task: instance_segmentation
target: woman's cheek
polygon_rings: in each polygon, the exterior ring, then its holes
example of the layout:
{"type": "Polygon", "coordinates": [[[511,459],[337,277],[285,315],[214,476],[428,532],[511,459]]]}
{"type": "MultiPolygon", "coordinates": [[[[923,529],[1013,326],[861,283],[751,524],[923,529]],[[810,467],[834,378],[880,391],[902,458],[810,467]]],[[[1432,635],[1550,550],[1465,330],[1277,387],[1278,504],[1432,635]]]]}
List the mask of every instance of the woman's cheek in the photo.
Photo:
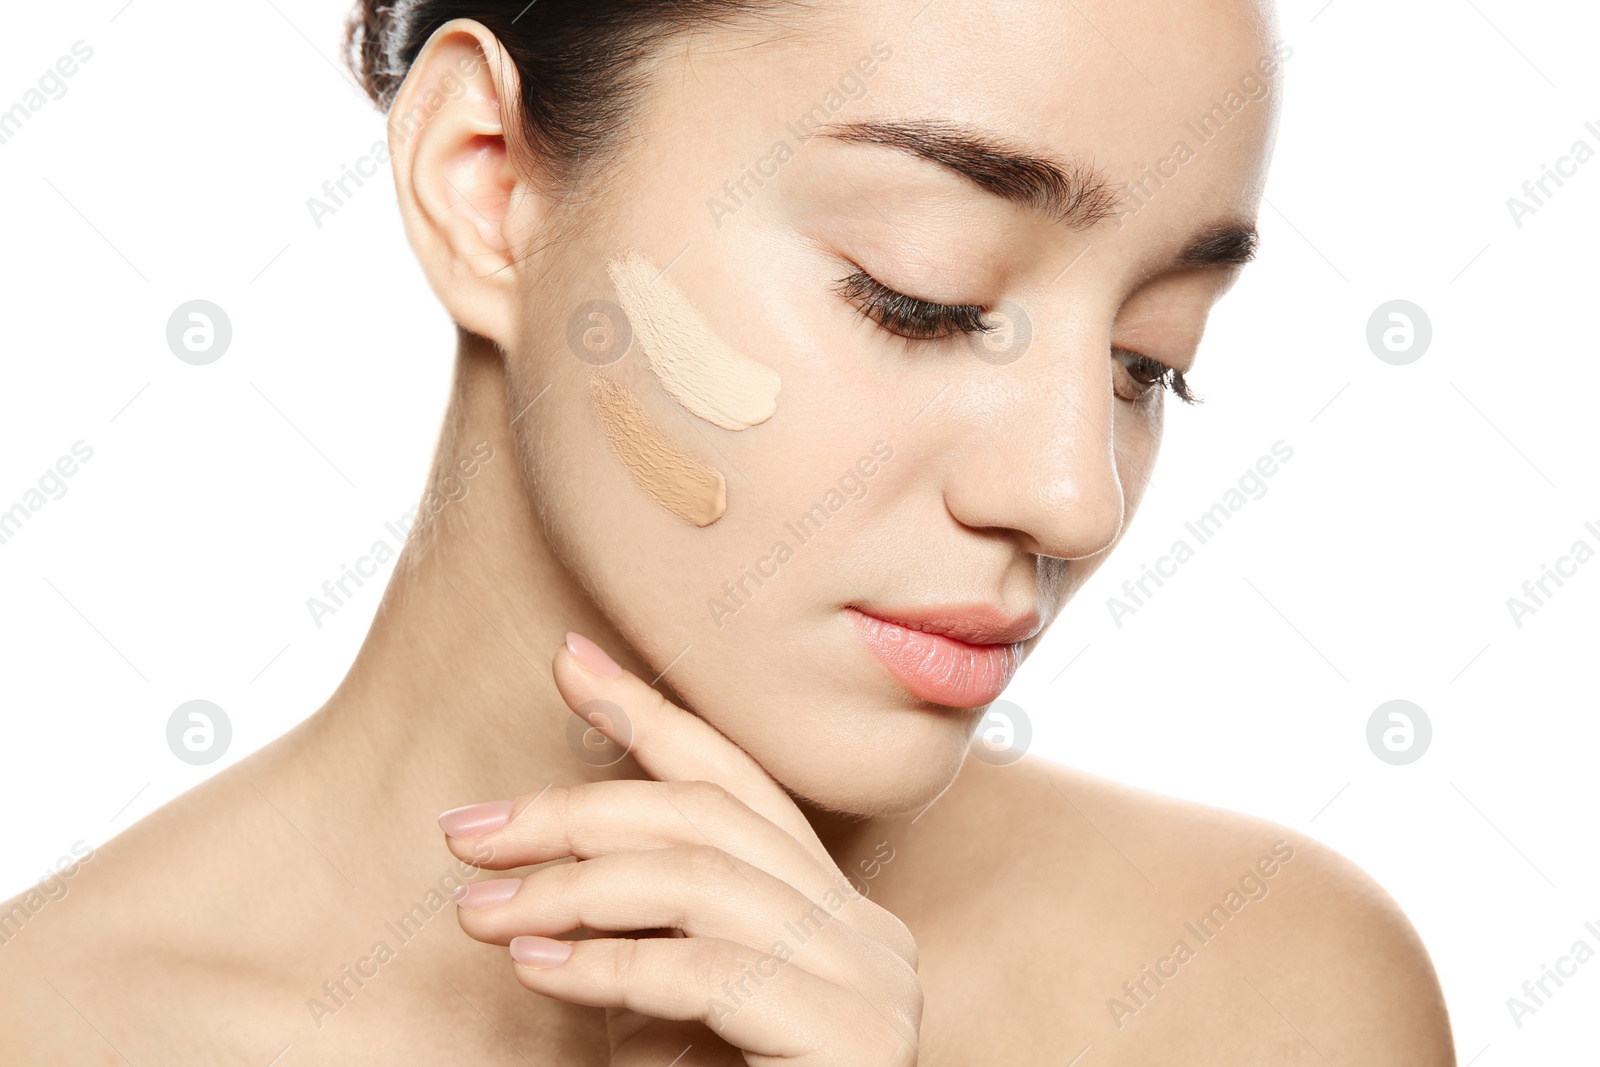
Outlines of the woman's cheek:
{"type": "Polygon", "coordinates": [[[1165,395],[1156,394],[1147,402],[1130,403],[1117,399],[1118,412],[1113,433],[1113,444],[1119,478],[1124,498],[1124,530],[1130,521],[1143,495],[1158,454],[1164,427],[1165,395]]]}

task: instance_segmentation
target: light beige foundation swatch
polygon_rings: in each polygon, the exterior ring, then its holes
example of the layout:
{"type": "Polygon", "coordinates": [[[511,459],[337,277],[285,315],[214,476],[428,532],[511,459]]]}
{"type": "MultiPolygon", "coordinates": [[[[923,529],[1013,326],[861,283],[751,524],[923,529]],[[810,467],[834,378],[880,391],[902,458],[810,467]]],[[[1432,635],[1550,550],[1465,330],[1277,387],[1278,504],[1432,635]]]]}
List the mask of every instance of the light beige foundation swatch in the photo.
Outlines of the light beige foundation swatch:
{"type": "Polygon", "coordinates": [[[684,521],[701,528],[716,522],[726,512],[726,483],[722,474],[684,451],[664,433],[627,388],[609,376],[597,373],[590,376],[592,399],[609,444],[636,484],[662,507],[684,521]]]}
{"type": "Polygon", "coordinates": [[[781,378],[772,368],[739,355],[716,335],[703,315],[676,286],[639,252],[628,251],[611,260],[607,269],[619,293],[621,305],[648,356],[650,365],[668,393],[692,414],[727,430],[743,430],[768,420],[775,412],[781,378]]]}

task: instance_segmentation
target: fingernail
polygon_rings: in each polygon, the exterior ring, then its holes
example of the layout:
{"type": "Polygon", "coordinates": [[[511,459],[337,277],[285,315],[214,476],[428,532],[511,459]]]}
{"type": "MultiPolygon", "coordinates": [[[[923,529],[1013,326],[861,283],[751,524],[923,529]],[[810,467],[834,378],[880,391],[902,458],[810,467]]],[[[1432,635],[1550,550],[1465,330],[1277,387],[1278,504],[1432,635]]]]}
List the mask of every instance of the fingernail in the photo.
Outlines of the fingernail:
{"type": "Polygon", "coordinates": [[[466,909],[479,909],[503,904],[512,898],[522,886],[522,880],[517,878],[493,879],[459,885],[453,892],[453,897],[458,905],[466,909]]]}
{"type": "Polygon", "coordinates": [[[572,953],[572,944],[544,937],[525,935],[513,938],[509,945],[510,954],[516,962],[540,969],[550,969],[565,963],[572,953]]]}
{"type": "Polygon", "coordinates": [[[565,638],[566,647],[585,668],[601,677],[616,678],[622,674],[622,670],[603,649],[591,640],[578,633],[569,631],[565,638]]]}
{"type": "Polygon", "coordinates": [[[450,810],[439,816],[439,826],[450,837],[470,837],[485,834],[504,826],[510,818],[514,804],[510,801],[498,801],[469,805],[450,810]]]}

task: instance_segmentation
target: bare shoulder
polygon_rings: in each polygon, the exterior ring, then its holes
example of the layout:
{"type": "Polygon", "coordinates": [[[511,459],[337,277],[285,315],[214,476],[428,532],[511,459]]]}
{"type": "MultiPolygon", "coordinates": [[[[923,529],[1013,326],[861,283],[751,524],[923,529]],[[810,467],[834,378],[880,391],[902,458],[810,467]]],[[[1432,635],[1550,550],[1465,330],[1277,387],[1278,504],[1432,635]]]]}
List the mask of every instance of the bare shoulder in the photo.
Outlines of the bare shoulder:
{"type": "Polygon", "coordinates": [[[91,850],[87,855],[50,873],[41,881],[0,904],[0,1061],[10,1064],[58,1063],[63,1064],[116,1062],[115,1050],[98,1034],[85,1011],[91,998],[81,976],[94,971],[95,963],[87,947],[105,940],[96,912],[95,862],[105,863],[99,853],[91,850]]]}
{"type": "Polygon", "coordinates": [[[1030,757],[1008,768],[968,767],[966,795],[951,818],[1003,818],[1006,830],[990,837],[1028,860],[1004,865],[999,892],[1030,903],[1031,934],[1049,936],[1078,957],[1058,978],[1075,989],[1073,1018],[1083,1033],[1097,1032],[1109,1052],[1121,1049],[1130,1061],[1183,1048],[1186,1063],[1212,1062],[1198,1046],[1234,1056],[1271,1054],[1274,1063],[1353,1062],[1444,1067],[1455,1063],[1448,1016],[1433,964],[1414,928],[1392,897],[1349,859],[1299,832],[1264,820],[1155,794],[1030,757]]]}
{"type": "Polygon", "coordinates": [[[193,1013],[183,1029],[183,1041],[193,1049],[207,1048],[208,1062],[233,1062],[208,1044],[213,1019],[237,1032],[244,1026],[227,1001],[245,984],[258,989],[248,953],[272,962],[271,926],[260,902],[264,879],[252,866],[234,861],[237,840],[253,841],[270,858],[271,823],[246,817],[232,796],[239,788],[226,771],[171,801],[0,906],[0,1063],[102,1064],[141,1060],[136,1048],[149,1055],[154,1042],[173,1032],[173,1003],[193,1013]]]}

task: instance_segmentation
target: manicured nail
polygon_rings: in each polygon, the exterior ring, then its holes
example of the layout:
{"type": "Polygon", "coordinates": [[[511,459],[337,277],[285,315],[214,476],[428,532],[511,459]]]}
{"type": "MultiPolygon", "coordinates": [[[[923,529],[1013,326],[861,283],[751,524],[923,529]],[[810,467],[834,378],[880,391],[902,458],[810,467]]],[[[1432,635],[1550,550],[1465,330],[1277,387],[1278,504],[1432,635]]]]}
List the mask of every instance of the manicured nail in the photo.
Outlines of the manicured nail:
{"type": "Polygon", "coordinates": [[[572,944],[544,937],[523,935],[513,938],[509,945],[510,954],[516,962],[540,969],[550,969],[565,963],[572,953],[572,944]]]}
{"type": "Polygon", "coordinates": [[[469,837],[482,835],[500,828],[509,821],[513,807],[513,801],[496,801],[463,806],[443,813],[438,820],[442,830],[451,837],[469,837]]]}
{"type": "Polygon", "coordinates": [[[578,633],[569,631],[565,638],[566,646],[580,664],[593,673],[606,678],[616,678],[622,674],[622,670],[603,649],[591,640],[578,633]]]}
{"type": "Polygon", "coordinates": [[[491,879],[478,882],[463,883],[454,890],[453,895],[456,903],[463,908],[471,910],[499,905],[511,899],[521,887],[523,879],[509,878],[507,879],[491,879]]]}

